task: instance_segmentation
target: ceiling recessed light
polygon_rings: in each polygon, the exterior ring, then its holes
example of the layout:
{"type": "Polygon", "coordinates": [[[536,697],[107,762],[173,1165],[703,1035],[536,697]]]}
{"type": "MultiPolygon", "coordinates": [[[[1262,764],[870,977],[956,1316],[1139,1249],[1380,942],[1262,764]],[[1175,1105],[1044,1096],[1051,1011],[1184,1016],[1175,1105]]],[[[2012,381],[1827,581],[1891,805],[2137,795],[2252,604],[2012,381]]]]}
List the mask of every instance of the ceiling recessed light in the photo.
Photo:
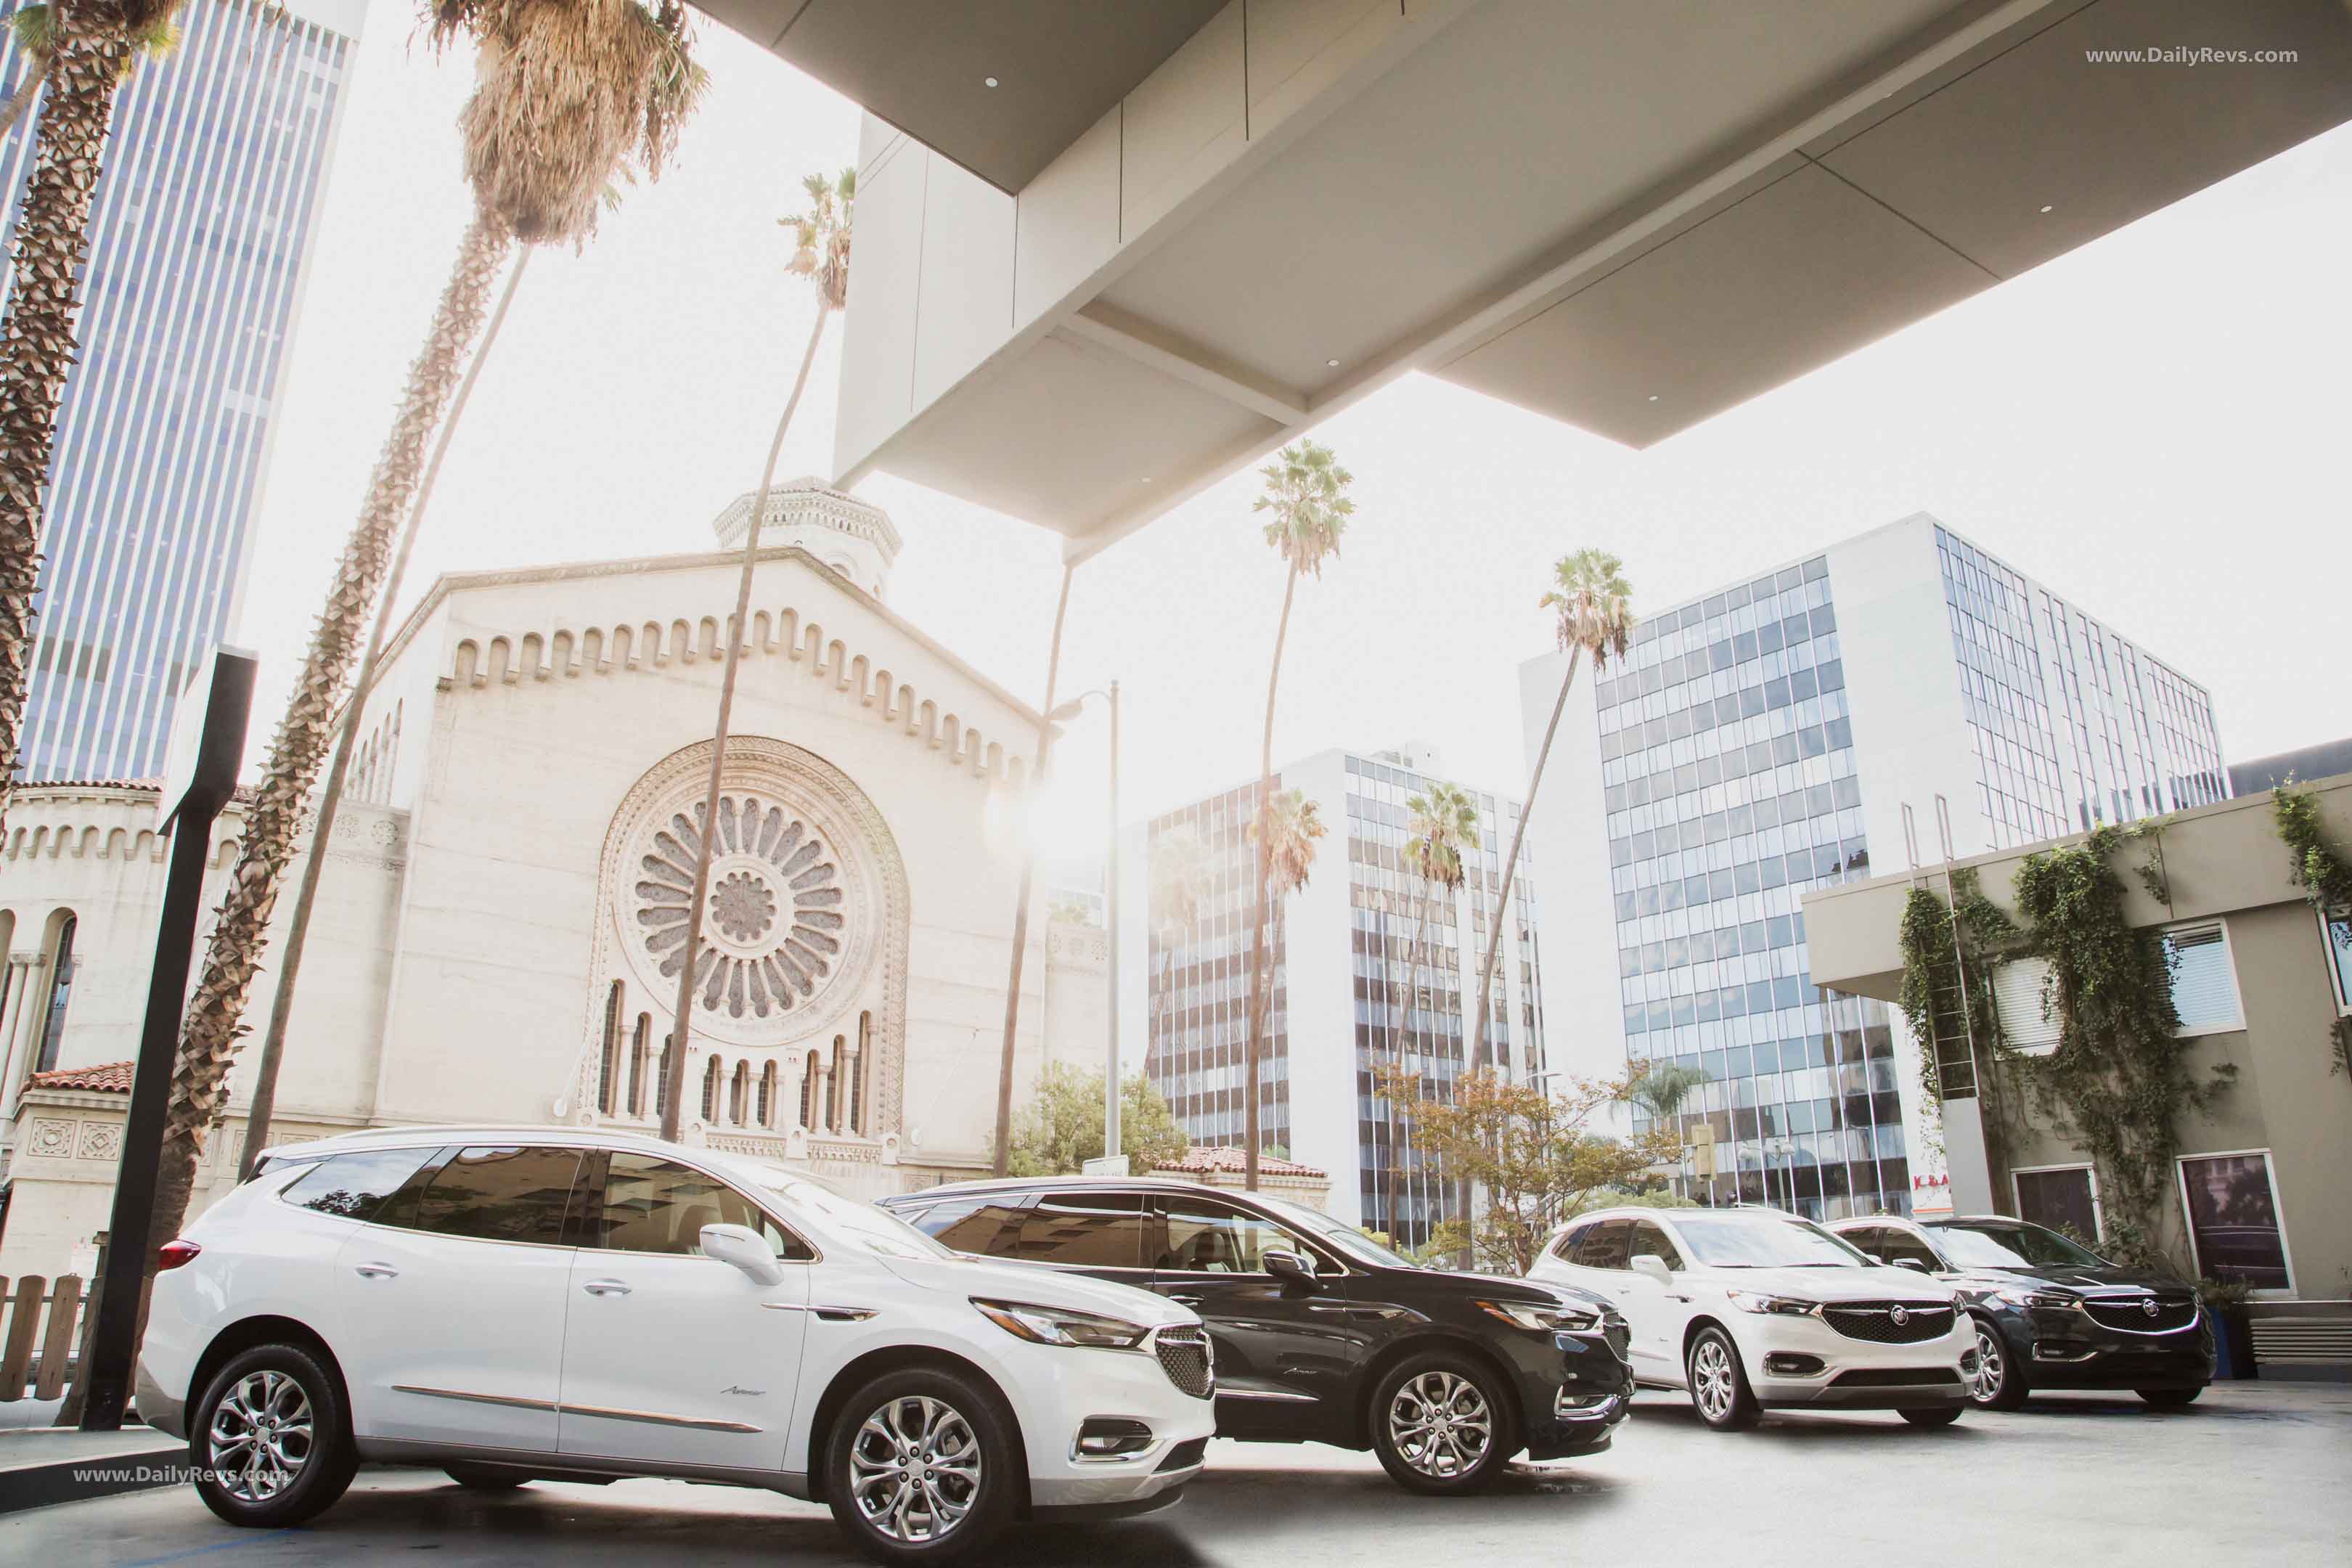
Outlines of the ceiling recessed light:
{"type": "Polygon", "coordinates": [[[984,78],[984,85],[990,89],[993,89],[999,86],[999,79],[993,76],[984,78]]]}
{"type": "Polygon", "coordinates": [[[1153,482],[1151,476],[1143,476],[1141,482],[1148,485],[1153,482]]]}
{"type": "Polygon", "coordinates": [[[2041,213],[2046,215],[2053,211],[2053,205],[2043,205],[2040,209],[2041,213]]]}
{"type": "Polygon", "coordinates": [[[1341,362],[1336,358],[1332,358],[1326,361],[1327,368],[1338,368],[1341,362]]]}
{"type": "Polygon", "coordinates": [[[1660,400],[1658,395],[1649,395],[1647,401],[1654,404],[1660,400]]]}

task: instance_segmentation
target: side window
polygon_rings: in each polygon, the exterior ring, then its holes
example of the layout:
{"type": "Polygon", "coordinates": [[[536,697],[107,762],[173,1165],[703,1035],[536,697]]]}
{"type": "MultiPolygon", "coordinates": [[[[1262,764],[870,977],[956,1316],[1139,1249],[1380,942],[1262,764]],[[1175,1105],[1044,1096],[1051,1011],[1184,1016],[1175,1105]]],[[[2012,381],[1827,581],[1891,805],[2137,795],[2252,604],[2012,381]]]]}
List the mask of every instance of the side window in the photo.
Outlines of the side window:
{"type": "Polygon", "coordinates": [[[977,1255],[1010,1253],[1021,1238],[1018,1222],[1023,1205],[1019,1199],[968,1198],[945,1202],[909,1217],[911,1224],[955,1251],[977,1255]]]}
{"type": "Polygon", "coordinates": [[[1229,1274],[1264,1274],[1262,1257],[1268,1250],[1302,1250],[1301,1244],[1276,1224],[1214,1201],[1171,1194],[1157,1199],[1152,1266],[1160,1271],[1229,1274]]]}
{"type": "Polygon", "coordinates": [[[677,1163],[637,1153],[615,1152],[609,1156],[602,1204],[586,1228],[583,1245],[602,1249],[680,1256],[700,1256],[699,1234],[704,1225],[721,1224],[741,1225],[762,1236],[777,1258],[805,1261],[811,1252],[746,1197],[718,1179],[677,1163]]]}
{"type": "Polygon", "coordinates": [[[1885,1264],[1887,1260],[1885,1243],[1889,1233],[1884,1227],[1873,1226],[1858,1226],[1848,1228],[1839,1228],[1833,1233],[1874,1261],[1885,1264]]]}
{"type": "Polygon", "coordinates": [[[362,1221],[373,1219],[387,1201],[438,1149],[432,1147],[372,1151],[341,1155],[319,1162],[280,1193],[282,1201],[325,1214],[362,1221]]]}
{"type": "Polygon", "coordinates": [[[1624,1269],[1628,1265],[1631,1222],[1615,1220],[1598,1222],[1581,1234],[1572,1261],[1581,1267],[1603,1269],[1624,1269]]]}
{"type": "Polygon", "coordinates": [[[1140,1268],[1144,1267],[1142,1200],[1134,1193],[1046,1192],[1035,1196],[1019,1224],[1017,1243],[1008,1254],[1022,1260],[1091,1268],[1140,1268]]]}
{"type": "Polygon", "coordinates": [[[443,1235],[503,1241],[555,1244],[562,1242],[564,1217],[580,1163],[579,1152],[573,1149],[524,1146],[475,1146],[461,1149],[440,1168],[416,1199],[412,1224],[415,1229],[443,1235]]]}
{"type": "Polygon", "coordinates": [[[1883,1245],[1875,1248],[1865,1248],[1889,1266],[1906,1259],[1932,1273],[1944,1270],[1945,1265],[1931,1248],[1916,1236],[1900,1227],[1886,1227],[1876,1232],[1883,1245]]]}
{"type": "Polygon", "coordinates": [[[1563,1262],[1571,1263],[1575,1261],[1573,1254],[1592,1226],[1586,1225],[1568,1228],[1552,1246],[1551,1252],[1553,1257],[1563,1262]]]}
{"type": "Polygon", "coordinates": [[[1670,1271],[1681,1271],[1685,1266],[1679,1254],[1661,1226],[1652,1222],[1637,1221],[1633,1223],[1628,1258],[1645,1256],[1657,1257],[1670,1271]]]}

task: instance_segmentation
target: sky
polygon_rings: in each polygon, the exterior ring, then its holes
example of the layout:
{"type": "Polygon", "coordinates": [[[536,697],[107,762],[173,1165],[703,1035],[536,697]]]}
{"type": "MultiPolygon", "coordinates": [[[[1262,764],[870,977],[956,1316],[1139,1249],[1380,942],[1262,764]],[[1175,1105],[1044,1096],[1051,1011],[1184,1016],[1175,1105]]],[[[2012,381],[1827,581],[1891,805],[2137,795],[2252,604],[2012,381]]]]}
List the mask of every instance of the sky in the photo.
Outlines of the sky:
{"type": "MultiPolygon", "coordinates": [[[[1517,795],[1528,760],[1518,725],[1517,666],[1550,647],[1538,601],[1556,557],[1594,544],[1622,556],[1639,610],[1665,606],[1916,510],[1928,510],[2212,690],[2226,755],[2234,761],[2352,734],[2343,596],[2352,575],[2346,368],[2352,363],[2352,126],[2344,127],[1640,453],[1430,377],[1408,377],[1318,429],[1355,475],[1356,514],[1338,561],[1300,592],[1282,676],[1276,758],[1430,741],[1457,778],[1517,795]]],[[[699,46],[712,89],[664,179],[633,188],[583,252],[535,255],[449,455],[401,601],[414,604],[438,573],[708,549],[709,520],[753,484],[814,310],[805,285],[783,274],[800,176],[855,161],[856,109],[725,29],[706,23],[699,46]]],[[[408,8],[377,0],[357,61],[280,405],[240,635],[264,657],[251,752],[259,758],[469,212],[455,128],[471,63],[412,48],[408,8]]],[[[1259,481],[1244,471],[1081,566],[1073,584],[1061,691],[1123,684],[1123,817],[1132,821],[1253,773],[1283,573],[1248,510],[1259,481]]],[[[1042,700],[1061,548],[1051,532],[880,475],[859,491],[891,512],[906,541],[889,591],[893,607],[1019,695],[1042,700]]],[[[1064,850],[1100,842],[1105,748],[1099,705],[1068,731],[1045,812],[1064,850]]],[[[780,471],[830,477],[838,330],[822,351],[780,471]]]]}

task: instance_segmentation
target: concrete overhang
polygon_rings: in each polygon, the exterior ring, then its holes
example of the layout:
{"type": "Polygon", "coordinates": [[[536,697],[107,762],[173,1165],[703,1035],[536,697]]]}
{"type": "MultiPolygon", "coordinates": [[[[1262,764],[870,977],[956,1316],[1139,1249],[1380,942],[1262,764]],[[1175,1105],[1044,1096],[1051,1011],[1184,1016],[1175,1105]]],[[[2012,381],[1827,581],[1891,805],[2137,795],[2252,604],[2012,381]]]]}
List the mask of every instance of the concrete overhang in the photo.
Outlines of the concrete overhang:
{"type": "Polygon", "coordinates": [[[1224,5],[931,7],[911,0],[742,1],[713,10],[869,106],[835,458],[842,484],[879,469],[1061,531],[1086,555],[1410,371],[1422,370],[1636,447],[1645,447],[2332,127],[2352,114],[2352,16],[2338,0],[1229,0],[1224,5]],[[1012,125],[1000,88],[973,108],[964,85],[1002,47],[982,11],[1040,50],[1064,27],[1104,58],[1022,86],[1046,99],[1012,125]],[[2291,63],[2102,62],[2095,50],[2293,51],[2291,63]]]}

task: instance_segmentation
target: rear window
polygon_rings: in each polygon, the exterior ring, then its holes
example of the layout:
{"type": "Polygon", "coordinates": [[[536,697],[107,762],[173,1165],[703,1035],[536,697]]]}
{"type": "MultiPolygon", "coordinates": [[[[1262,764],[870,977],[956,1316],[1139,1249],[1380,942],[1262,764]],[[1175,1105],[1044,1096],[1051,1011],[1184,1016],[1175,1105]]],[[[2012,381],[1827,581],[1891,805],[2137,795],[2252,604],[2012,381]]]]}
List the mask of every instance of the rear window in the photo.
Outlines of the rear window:
{"type": "Polygon", "coordinates": [[[374,1218],[388,1198],[429,1158],[438,1152],[435,1147],[362,1151],[320,1160],[280,1194],[282,1200],[323,1214],[363,1221],[374,1218]]]}
{"type": "Polygon", "coordinates": [[[916,1227],[953,1250],[980,1256],[1008,1249],[1018,1235],[1018,1222],[1023,1205],[1020,1199],[1008,1201],[1000,1197],[953,1199],[906,1216],[916,1227]]]}

